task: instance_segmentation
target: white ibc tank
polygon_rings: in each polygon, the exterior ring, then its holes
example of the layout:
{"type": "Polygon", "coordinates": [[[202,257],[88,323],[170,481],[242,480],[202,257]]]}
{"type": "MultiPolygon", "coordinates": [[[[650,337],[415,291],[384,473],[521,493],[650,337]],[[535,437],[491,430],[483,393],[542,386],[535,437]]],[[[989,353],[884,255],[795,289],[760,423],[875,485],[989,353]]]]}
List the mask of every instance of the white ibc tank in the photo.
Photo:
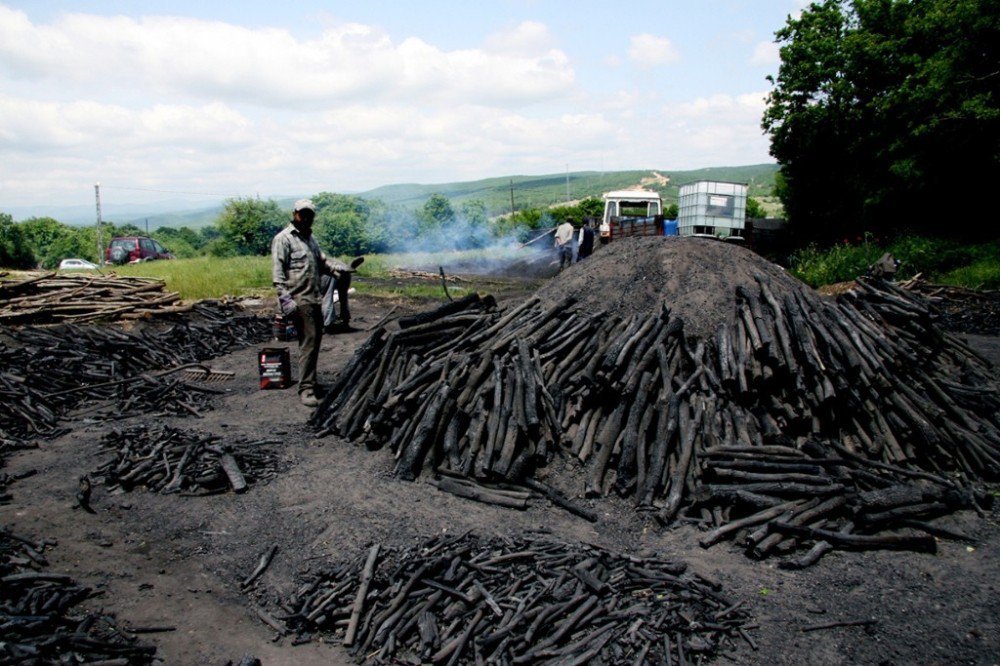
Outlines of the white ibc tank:
{"type": "Polygon", "coordinates": [[[722,238],[742,238],[744,233],[748,184],[716,181],[698,181],[681,186],[679,190],[678,219],[678,231],[680,236],[710,236],[722,238]]]}

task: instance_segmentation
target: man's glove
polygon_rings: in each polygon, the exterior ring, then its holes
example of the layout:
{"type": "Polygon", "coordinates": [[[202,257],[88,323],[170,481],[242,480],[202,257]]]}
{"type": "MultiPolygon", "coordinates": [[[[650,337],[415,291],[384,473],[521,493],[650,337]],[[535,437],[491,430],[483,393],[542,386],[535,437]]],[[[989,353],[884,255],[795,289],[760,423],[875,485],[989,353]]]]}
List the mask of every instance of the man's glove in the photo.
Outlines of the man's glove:
{"type": "Polygon", "coordinates": [[[288,295],[281,295],[278,299],[280,309],[283,315],[287,316],[291,316],[297,311],[297,306],[294,300],[288,295]]]}

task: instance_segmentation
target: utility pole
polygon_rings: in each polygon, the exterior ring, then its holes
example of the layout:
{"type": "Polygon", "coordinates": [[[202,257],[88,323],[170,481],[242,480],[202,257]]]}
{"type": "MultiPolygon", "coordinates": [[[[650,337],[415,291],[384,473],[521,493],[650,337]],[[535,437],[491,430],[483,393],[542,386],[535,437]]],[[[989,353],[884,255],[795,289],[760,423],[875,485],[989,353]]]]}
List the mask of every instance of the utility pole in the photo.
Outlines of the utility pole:
{"type": "Polygon", "coordinates": [[[96,228],[98,261],[99,266],[104,266],[105,263],[104,258],[103,237],[100,192],[100,186],[98,182],[95,185],[96,213],[96,228]]]}
{"type": "Polygon", "coordinates": [[[149,231],[148,218],[149,217],[145,218],[145,228],[146,234],[148,237],[149,231]]]}
{"type": "Polygon", "coordinates": [[[568,162],[566,165],[566,202],[569,203],[570,199],[569,181],[568,162]]]}
{"type": "Polygon", "coordinates": [[[515,213],[514,204],[514,195],[513,182],[511,178],[510,183],[510,190],[511,210],[511,214],[512,220],[515,213]]]}

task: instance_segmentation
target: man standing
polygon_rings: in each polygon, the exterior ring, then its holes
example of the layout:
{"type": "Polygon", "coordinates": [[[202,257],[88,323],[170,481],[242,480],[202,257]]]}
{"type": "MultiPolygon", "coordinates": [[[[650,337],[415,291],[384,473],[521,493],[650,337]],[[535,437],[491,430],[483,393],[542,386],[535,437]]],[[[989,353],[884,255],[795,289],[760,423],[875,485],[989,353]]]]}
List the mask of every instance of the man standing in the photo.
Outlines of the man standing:
{"type": "Polygon", "coordinates": [[[593,251],[594,240],[595,234],[590,222],[585,222],[580,230],[578,242],[577,262],[581,261],[591,255],[593,251]]]}
{"type": "Polygon", "coordinates": [[[569,221],[565,221],[557,227],[555,234],[555,246],[559,255],[560,271],[564,266],[572,265],[572,249],[573,227],[569,221]]]}
{"type": "MultiPolygon", "coordinates": [[[[301,199],[294,204],[292,222],[272,240],[272,277],[282,313],[293,318],[297,331],[299,347],[299,392],[301,403],[312,408],[320,404],[317,395],[317,364],[323,331],[321,277],[328,274],[338,281],[349,280],[351,268],[337,259],[326,258],[312,234],[315,207],[311,200],[301,199]]],[[[340,301],[342,320],[350,320],[345,289],[340,301]]]]}

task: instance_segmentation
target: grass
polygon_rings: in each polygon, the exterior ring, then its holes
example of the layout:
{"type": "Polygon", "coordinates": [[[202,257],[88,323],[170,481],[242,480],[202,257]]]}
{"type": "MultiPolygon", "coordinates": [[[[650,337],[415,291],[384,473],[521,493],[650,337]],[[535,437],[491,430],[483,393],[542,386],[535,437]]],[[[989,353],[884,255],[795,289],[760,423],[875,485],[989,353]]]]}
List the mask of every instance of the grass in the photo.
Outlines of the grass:
{"type": "Polygon", "coordinates": [[[913,236],[903,236],[889,243],[880,243],[869,235],[853,244],[839,244],[830,248],[822,249],[812,246],[801,249],[793,255],[790,269],[792,273],[813,287],[848,281],[865,273],[866,269],[887,251],[900,262],[898,277],[905,280],[918,274],[932,282],[977,289],[1000,289],[1000,241],[976,244],[963,244],[956,241],[913,236]]]}
{"type": "MultiPolygon", "coordinates": [[[[243,257],[223,258],[197,257],[164,261],[157,261],[107,268],[103,272],[114,272],[120,275],[159,278],[165,281],[167,290],[178,292],[184,301],[229,296],[267,296],[273,294],[270,257],[243,257]]],[[[463,252],[457,252],[367,255],[357,274],[358,279],[353,285],[359,294],[379,298],[445,299],[441,284],[384,284],[364,282],[364,278],[387,281],[391,276],[391,271],[402,266],[420,266],[445,265],[459,261],[471,261],[486,254],[482,250],[463,252]]],[[[464,296],[474,289],[449,284],[449,292],[453,295],[464,296]]],[[[345,262],[352,258],[342,257],[345,262]]],[[[491,256],[502,256],[502,252],[491,256]]]]}
{"type": "Polygon", "coordinates": [[[239,257],[227,258],[198,257],[165,261],[158,261],[115,267],[113,271],[120,275],[161,278],[165,281],[167,290],[179,292],[183,300],[193,300],[226,296],[260,296],[270,294],[273,289],[271,283],[271,262],[269,257],[239,257]]]}

